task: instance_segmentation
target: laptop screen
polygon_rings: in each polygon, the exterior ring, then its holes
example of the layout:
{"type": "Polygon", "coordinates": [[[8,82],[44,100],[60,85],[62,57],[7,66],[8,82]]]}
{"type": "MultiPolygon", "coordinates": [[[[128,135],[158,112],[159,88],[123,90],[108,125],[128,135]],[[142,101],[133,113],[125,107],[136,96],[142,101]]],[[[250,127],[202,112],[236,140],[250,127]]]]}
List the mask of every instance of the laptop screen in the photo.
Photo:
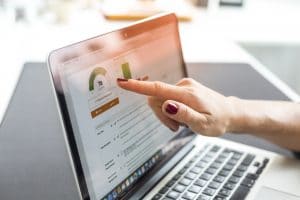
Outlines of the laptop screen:
{"type": "Polygon", "coordinates": [[[143,22],[57,50],[51,53],[49,59],[50,68],[54,79],[54,85],[57,93],[60,97],[60,106],[65,118],[67,132],[73,136],[74,142],[70,137],[71,151],[78,153],[78,158],[73,158],[75,163],[80,164],[84,181],[88,192],[84,195],[92,199],[116,199],[121,196],[158,162],[164,154],[163,147],[178,134],[173,132],[163,125],[157,118],[147,104],[147,97],[123,90],[117,86],[116,79],[121,78],[141,79],[145,81],[152,81],[157,80],[173,84],[185,75],[181,49],[178,32],[177,21],[174,15],[168,15],[154,19],[148,20],[143,22]]]}

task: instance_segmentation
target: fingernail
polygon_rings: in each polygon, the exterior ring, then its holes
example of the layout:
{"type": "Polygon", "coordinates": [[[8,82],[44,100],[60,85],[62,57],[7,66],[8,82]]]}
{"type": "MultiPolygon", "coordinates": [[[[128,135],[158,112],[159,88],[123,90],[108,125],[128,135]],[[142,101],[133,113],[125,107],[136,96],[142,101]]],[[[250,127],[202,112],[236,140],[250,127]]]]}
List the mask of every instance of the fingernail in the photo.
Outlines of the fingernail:
{"type": "Polygon", "coordinates": [[[178,109],[176,105],[172,103],[169,103],[166,107],[165,111],[170,114],[174,114],[173,115],[177,113],[178,111],[178,109]]]}
{"type": "Polygon", "coordinates": [[[128,79],[122,78],[117,78],[117,81],[120,82],[124,82],[128,81],[128,79]]]}

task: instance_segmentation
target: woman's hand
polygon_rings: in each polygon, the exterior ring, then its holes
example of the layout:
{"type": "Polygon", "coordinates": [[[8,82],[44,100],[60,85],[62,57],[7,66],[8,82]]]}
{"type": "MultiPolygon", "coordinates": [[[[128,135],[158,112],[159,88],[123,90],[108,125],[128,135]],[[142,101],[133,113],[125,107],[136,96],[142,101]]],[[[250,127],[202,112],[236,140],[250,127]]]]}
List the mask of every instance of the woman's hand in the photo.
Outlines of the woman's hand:
{"type": "Polygon", "coordinates": [[[171,130],[176,131],[180,125],[186,125],[195,132],[208,136],[219,136],[228,131],[231,121],[231,116],[233,116],[233,111],[230,99],[204,86],[190,78],[184,78],[175,85],[171,85],[161,82],[156,82],[142,81],[130,79],[118,79],[118,83],[121,88],[149,96],[147,101],[160,121],[170,128],[171,130]]]}
{"type": "Polygon", "coordinates": [[[189,78],[185,78],[178,82],[175,86],[159,82],[153,82],[133,80],[118,79],[119,86],[125,89],[149,96],[149,104],[154,112],[163,123],[170,128],[175,131],[182,125],[187,125],[195,132],[208,136],[219,136],[226,132],[244,133],[246,132],[268,140],[283,147],[300,152],[300,125],[299,121],[300,117],[300,104],[290,102],[272,101],[245,100],[232,97],[226,97],[212,90],[189,78]]]}

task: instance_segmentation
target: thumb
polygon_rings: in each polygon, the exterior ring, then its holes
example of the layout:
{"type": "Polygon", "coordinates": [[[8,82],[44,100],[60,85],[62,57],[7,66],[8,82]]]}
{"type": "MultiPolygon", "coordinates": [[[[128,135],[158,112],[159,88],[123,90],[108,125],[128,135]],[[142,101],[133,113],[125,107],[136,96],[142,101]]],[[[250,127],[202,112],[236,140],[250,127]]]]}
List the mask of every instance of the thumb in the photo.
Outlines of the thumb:
{"type": "Polygon", "coordinates": [[[162,112],[168,117],[180,123],[182,123],[188,125],[193,131],[200,132],[204,130],[206,125],[207,120],[205,116],[205,115],[202,114],[196,111],[190,107],[182,103],[171,100],[168,100],[163,103],[162,108],[162,112]]]}

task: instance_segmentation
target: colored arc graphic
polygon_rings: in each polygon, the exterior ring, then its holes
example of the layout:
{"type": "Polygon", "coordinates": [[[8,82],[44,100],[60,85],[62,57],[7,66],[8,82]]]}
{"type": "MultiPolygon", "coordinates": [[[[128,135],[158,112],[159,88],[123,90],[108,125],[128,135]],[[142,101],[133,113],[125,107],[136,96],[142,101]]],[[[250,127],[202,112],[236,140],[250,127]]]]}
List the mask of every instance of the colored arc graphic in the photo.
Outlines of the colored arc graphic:
{"type": "Polygon", "coordinates": [[[101,67],[98,67],[94,69],[90,75],[89,80],[89,91],[93,91],[94,89],[94,84],[95,78],[99,75],[105,76],[106,72],[107,73],[105,69],[101,67]]]}

